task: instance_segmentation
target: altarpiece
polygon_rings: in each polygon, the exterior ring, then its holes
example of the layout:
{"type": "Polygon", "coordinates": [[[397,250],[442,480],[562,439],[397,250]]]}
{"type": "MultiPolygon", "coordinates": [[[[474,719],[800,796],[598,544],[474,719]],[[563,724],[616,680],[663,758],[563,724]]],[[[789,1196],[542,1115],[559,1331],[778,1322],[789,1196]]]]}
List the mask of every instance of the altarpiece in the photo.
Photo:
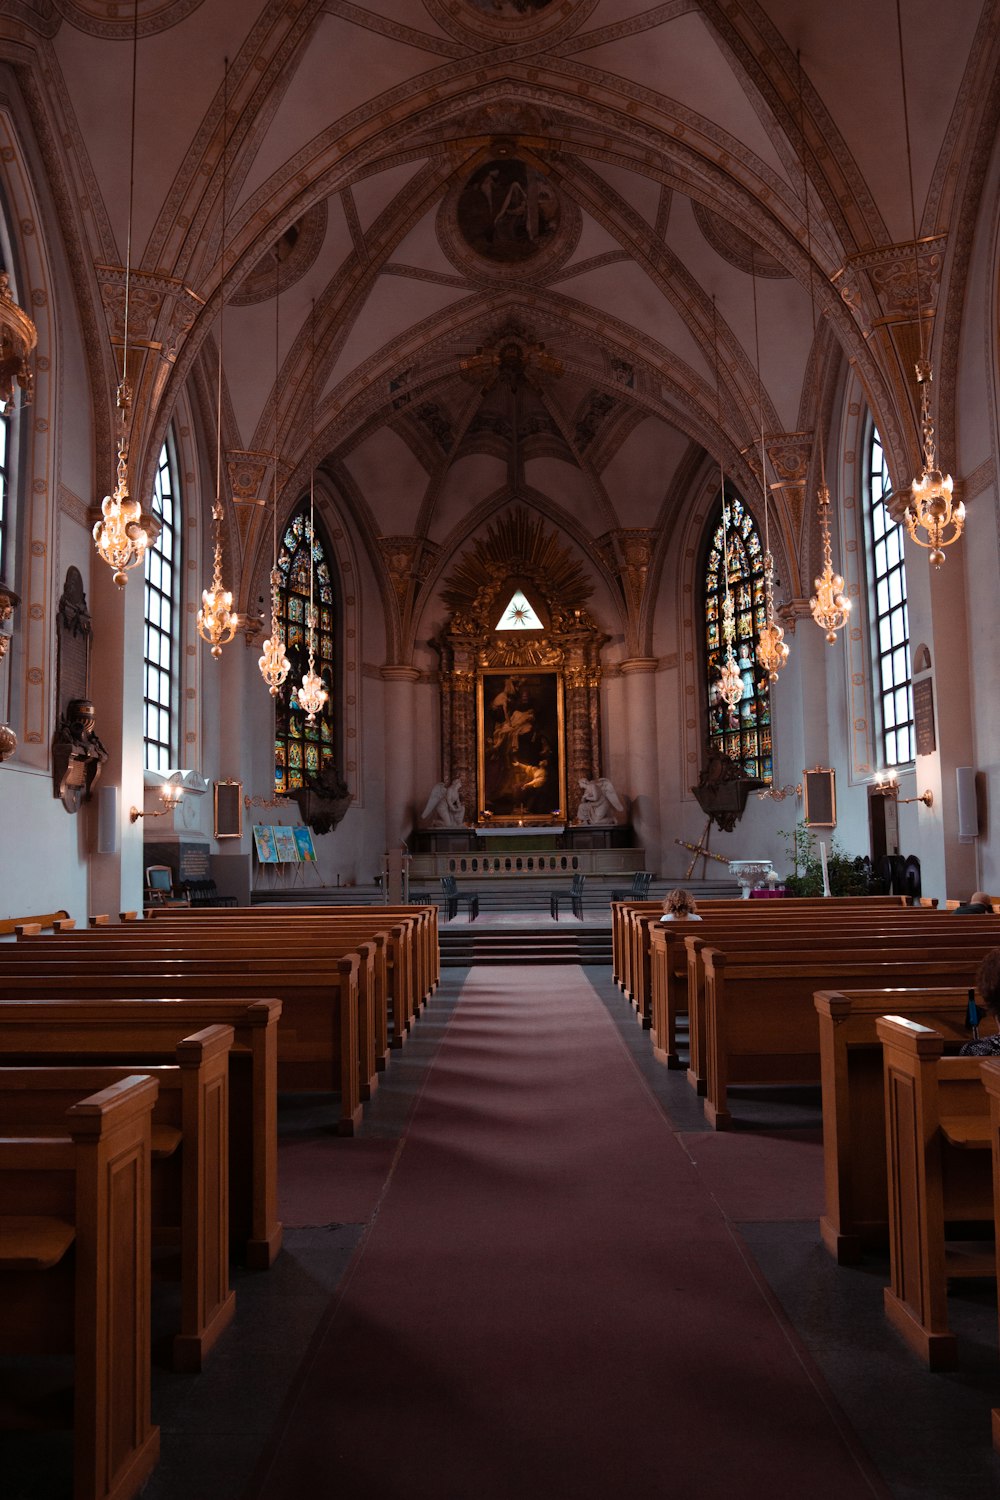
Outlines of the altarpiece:
{"type": "Polygon", "coordinates": [[[467,823],[480,828],[567,825],[579,800],[579,784],[600,774],[600,651],[606,640],[585,605],[593,587],[585,567],[541,520],[518,507],[504,515],[464,553],[441,594],[452,614],[435,642],[440,653],[442,773],[447,783],[460,778],[467,823]]]}

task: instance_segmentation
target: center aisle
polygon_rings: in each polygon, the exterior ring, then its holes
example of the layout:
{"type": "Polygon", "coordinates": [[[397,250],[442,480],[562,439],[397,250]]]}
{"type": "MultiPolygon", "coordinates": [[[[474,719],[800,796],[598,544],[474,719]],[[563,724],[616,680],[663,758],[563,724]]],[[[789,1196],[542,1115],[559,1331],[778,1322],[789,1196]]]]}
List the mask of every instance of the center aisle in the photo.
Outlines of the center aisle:
{"type": "Polygon", "coordinates": [[[785,1493],[834,1500],[888,1495],[761,1285],[580,969],[473,969],[417,1103],[385,1194],[288,1403],[256,1494],[263,1500],[338,1493],[356,1500],[478,1500],[698,1496],[702,1500],[785,1493]]]}

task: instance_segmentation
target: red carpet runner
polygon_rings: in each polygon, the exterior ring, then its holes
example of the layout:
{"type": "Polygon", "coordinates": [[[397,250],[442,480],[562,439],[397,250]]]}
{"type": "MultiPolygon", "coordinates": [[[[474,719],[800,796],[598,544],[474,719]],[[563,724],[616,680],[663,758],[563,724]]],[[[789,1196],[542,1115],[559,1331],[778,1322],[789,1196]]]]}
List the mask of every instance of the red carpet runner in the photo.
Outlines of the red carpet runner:
{"type": "Polygon", "coordinates": [[[838,1414],[752,1273],[723,1217],[636,1071],[612,1023],[579,969],[481,969],[472,972],[421,1096],[382,1204],[285,1412],[260,1494],[263,1500],[336,1496],[348,1500],[585,1500],[788,1496],[844,1500],[887,1494],[838,1424],[838,1414]]]}

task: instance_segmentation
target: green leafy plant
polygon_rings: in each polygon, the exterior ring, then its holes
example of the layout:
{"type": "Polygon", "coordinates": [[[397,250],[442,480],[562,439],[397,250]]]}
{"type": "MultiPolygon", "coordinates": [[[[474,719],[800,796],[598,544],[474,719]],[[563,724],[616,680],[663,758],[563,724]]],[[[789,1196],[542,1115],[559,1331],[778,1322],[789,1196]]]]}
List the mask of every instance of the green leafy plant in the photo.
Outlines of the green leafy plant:
{"type": "MultiPolygon", "coordinates": [[[[824,892],[822,860],[819,851],[819,839],[814,831],[801,820],[790,830],[779,830],[779,835],[785,839],[788,860],[793,872],[785,877],[784,883],[787,894],[794,896],[822,896],[824,892]]],[[[880,882],[873,876],[869,859],[860,856],[852,857],[845,852],[833,835],[827,839],[827,871],[831,896],[876,894],[882,889],[880,882]]]]}

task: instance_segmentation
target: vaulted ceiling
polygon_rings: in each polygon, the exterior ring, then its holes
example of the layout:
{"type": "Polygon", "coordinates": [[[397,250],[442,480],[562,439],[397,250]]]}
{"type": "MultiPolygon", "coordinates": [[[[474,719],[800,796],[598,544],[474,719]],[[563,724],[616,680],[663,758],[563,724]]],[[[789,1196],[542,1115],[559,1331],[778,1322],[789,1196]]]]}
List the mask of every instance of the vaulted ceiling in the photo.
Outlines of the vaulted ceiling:
{"type": "MultiPolygon", "coordinates": [[[[132,267],[139,333],[164,351],[143,377],[139,414],[148,465],[185,381],[211,433],[222,294],[226,454],[245,518],[239,537],[248,567],[268,548],[269,525],[251,500],[269,497],[276,425],[283,504],[292,503],[317,459],[377,556],[379,539],[408,538],[449,553],[507,497],[525,494],[586,545],[641,527],[666,537],[699,472],[721,461],[751,498],[763,427],[786,558],[807,571],[808,489],[816,431],[846,358],[854,362],[894,458],[912,457],[913,218],[921,239],[918,301],[945,313],[969,255],[970,215],[996,131],[998,0],[901,0],[915,214],[911,205],[894,0],[665,0],[139,0],[132,267]]],[[[133,7],[96,0],[1,0],[0,44],[33,111],[74,266],[94,379],[95,424],[111,431],[115,375],[109,335],[119,331],[128,218],[133,7]]],[[[945,443],[954,417],[940,413],[945,443]]]]}

